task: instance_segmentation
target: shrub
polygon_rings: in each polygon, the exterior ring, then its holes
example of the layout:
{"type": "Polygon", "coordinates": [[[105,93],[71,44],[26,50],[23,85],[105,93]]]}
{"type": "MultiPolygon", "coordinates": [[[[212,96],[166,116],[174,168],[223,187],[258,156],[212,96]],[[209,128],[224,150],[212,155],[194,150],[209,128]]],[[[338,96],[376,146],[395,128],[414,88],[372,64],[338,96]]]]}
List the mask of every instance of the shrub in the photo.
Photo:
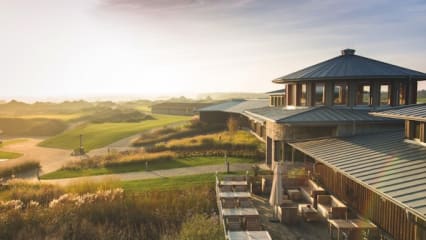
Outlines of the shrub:
{"type": "Polygon", "coordinates": [[[27,161],[25,162],[24,162],[7,166],[1,168],[0,171],[0,178],[11,178],[13,174],[14,175],[19,175],[28,172],[28,171],[37,170],[41,169],[41,166],[39,162],[35,161],[27,161]]]}
{"type": "Polygon", "coordinates": [[[222,229],[219,223],[219,218],[216,216],[209,216],[198,214],[183,223],[178,239],[185,240],[220,240],[224,239],[224,234],[222,229]]]}

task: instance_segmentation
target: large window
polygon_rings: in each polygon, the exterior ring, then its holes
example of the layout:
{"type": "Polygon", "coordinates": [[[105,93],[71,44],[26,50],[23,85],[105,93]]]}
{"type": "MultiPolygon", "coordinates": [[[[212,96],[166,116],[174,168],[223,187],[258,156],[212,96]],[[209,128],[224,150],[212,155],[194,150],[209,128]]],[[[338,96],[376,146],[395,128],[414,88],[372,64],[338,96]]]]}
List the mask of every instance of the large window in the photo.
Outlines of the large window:
{"type": "Polygon", "coordinates": [[[347,84],[345,83],[336,83],[334,86],[333,97],[333,101],[335,105],[343,105],[347,104],[348,88],[347,84]]]}
{"type": "Polygon", "coordinates": [[[414,122],[414,139],[420,139],[420,122],[414,122]]]}
{"type": "Polygon", "coordinates": [[[406,90],[407,92],[406,84],[404,83],[400,83],[399,90],[399,105],[405,105],[406,103],[406,95],[407,97],[406,90]]]}
{"type": "Polygon", "coordinates": [[[371,105],[371,85],[368,83],[362,83],[358,85],[357,92],[357,99],[356,104],[359,105],[371,105]]]}
{"type": "Polygon", "coordinates": [[[315,86],[315,105],[323,105],[325,102],[325,85],[322,83],[316,83],[315,86]]]}
{"type": "Polygon", "coordinates": [[[288,85],[287,86],[288,90],[287,91],[288,96],[287,97],[288,100],[287,105],[296,105],[295,98],[295,89],[296,85],[294,84],[290,84],[288,85]]]}
{"type": "Polygon", "coordinates": [[[305,84],[301,84],[300,87],[300,105],[302,106],[306,106],[307,100],[307,85],[305,84]]]}
{"type": "Polygon", "coordinates": [[[380,105],[390,105],[391,93],[391,85],[389,84],[381,84],[380,87],[380,105]]]}

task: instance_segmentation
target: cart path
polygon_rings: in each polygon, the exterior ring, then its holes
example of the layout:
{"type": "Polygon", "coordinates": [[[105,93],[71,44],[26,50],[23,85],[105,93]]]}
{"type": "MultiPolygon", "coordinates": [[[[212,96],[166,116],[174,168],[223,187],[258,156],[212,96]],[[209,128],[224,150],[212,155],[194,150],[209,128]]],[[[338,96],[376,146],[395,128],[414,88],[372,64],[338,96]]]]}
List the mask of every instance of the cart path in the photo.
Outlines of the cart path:
{"type": "Polygon", "coordinates": [[[18,163],[23,162],[30,160],[39,161],[42,167],[42,172],[46,173],[58,170],[64,165],[69,162],[77,158],[70,155],[71,150],[48,148],[37,146],[44,139],[30,138],[26,138],[25,137],[26,141],[15,143],[2,147],[1,150],[4,151],[14,152],[24,154],[20,157],[15,159],[11,159],[0,163],[0,167],[18,163]]]}
{"type": "MultiPolygon", "coordinates": [[[[173,177],[179,176],[194,175],[211,173],[222,172],[226,172],[226,167],[224,163],[219,165],[211,165],[179,168],[163,170],[147,171],[134,172],[115,174],[102,175],[83,177],[61,179],[47,180],[41,180],[42,183],[49,183],[53,184],[66,185],[74,183],[90,181],[99,182],[106,180],[114,180],[127,181],[136,180],[153,179],[173,177]]],[[[243,163],[239,163],[237,164],[230,164],[230,171],[243,171],[250,170],[253,164],[243,163]]]]}

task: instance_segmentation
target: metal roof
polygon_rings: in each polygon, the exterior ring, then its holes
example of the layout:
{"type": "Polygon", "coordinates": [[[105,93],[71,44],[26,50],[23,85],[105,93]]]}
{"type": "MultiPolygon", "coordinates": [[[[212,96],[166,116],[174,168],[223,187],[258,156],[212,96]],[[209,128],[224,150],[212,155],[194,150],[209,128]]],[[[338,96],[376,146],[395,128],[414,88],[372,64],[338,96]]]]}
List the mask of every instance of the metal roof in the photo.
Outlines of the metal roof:
{"type": "Polygon", "coordinates": [[[281,94],[279,95],[284,95],[285,93],[285,88],[281,88],[283,89],[273,90],[275,91],[266,92],[266,94],[270,95],[281,94]]]}
{"type": "Polygon", "coordinates": [[[313,80],[323,80],[340,79],[344,80],[375,79],[403,79],[426,80],[426,74],[418,71],[412,70],[383,62],[360,56],[354,54],[355,50],[347,49],[342,51],[342,55],[336,57],[325,61],[273,80],[276,83],[283,83],[296,81],[313,80]]]}
{"type": "Polygon", "coordinates": [[[375,116],[386,117],[390,118],[399,119],[418,121],[426,122],[426,104],[420,104],[416,105],[411,105],[398,107],[383,111],[369,113],[375,116]]]}
{"type": "Polygon", "coordinates": [[[377,121],[389,121],[390,119],[383,118],[370,115],[368,110],[358,110],[347,108],[339,108],[323,106],[321,107],[287,108],[277,107],[267,107],[255,109],[251,109],[244,112],[245,116],[272,121],[285,124],[300,124],[298,125],[307,124],[330,123],[342,123],[346,122],[350,123],[364,121],[368,122],[377,121]]]}
{"type": "Polygon", "coordinates": [[[237,99],[233,100],[218,104],[199,109],[198,111],[201,112],[208,112],[217,111],[233,113],[242,113],[246,110],[254,108],[258,108],[268,106],[269,104],[269,100],[267,99],[258,99],[246,100],[240,99],[237,99]]]}
{"type": "Polygon", "coordinates": [[[399,204],[410,209],[416,214],[426,218],[426,147],[417,144],[405,142],[403,131],[398,131],[371,135],[364,135],[345,138],[332,138],[292,143],[290,145],[317,160],[331,167],[340,171],[344,174],[378,193],[395,201],[399,204]]]}

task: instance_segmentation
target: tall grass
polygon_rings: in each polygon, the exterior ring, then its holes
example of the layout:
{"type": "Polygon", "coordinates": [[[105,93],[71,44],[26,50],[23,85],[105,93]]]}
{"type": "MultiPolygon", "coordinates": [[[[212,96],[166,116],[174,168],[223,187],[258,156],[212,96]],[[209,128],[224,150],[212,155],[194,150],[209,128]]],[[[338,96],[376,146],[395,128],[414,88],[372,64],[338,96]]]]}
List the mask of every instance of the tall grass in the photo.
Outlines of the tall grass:
{"type": "Polygon", "coordinates": [[[198,156],[223,156],[225,152],[230,156],[235,157],[260,158],[264,157],[264,148],[262,143],[256,138],[249,133],[243,131],[239,131],[235,134],[231,134],[227,132],[223,132],[212,134],[201,135],[182,139],[172,140],[166,143],[158,143],[153,146],[144,148],[149,152],[174,151],[183,157],[198,156]]]}
{"type": "Polygon", "coordinates": [[[187,124],[183,126],[175,127],[166,127],[142,133],[138,139],[133,142],[133,146],[145,146],[167,141],[174,139],[178,139],[190,137],[201,134],[216,132],[223,130],[223,125],[208,125],[202,122],[198,118],[194,118],[187,124]]]}
{"type": "Polygon", "coordinates": [[[27,196],[13,195],[16,199],[0,202],[0,239],[219,239],[219,232],[218,221],[214,220],[217,215],[214,192],[212,186],[201,186],[179,190],[163,191],[154,191],[139,193],[124,192],[119,189],[98,189],[93,192],[76,194],[59,187],[50,187],[53,189],[46,190],[46,186],[31,186],[26,190],[38,192],[28,194],[35,196],[35,200],[29,200],[27,196]],[[46,191],[52,193],[50,198],[41,199],[38,191],[46,191]],[[197,233],[196,238],[186,238],[193,233],[197,233]]]}

